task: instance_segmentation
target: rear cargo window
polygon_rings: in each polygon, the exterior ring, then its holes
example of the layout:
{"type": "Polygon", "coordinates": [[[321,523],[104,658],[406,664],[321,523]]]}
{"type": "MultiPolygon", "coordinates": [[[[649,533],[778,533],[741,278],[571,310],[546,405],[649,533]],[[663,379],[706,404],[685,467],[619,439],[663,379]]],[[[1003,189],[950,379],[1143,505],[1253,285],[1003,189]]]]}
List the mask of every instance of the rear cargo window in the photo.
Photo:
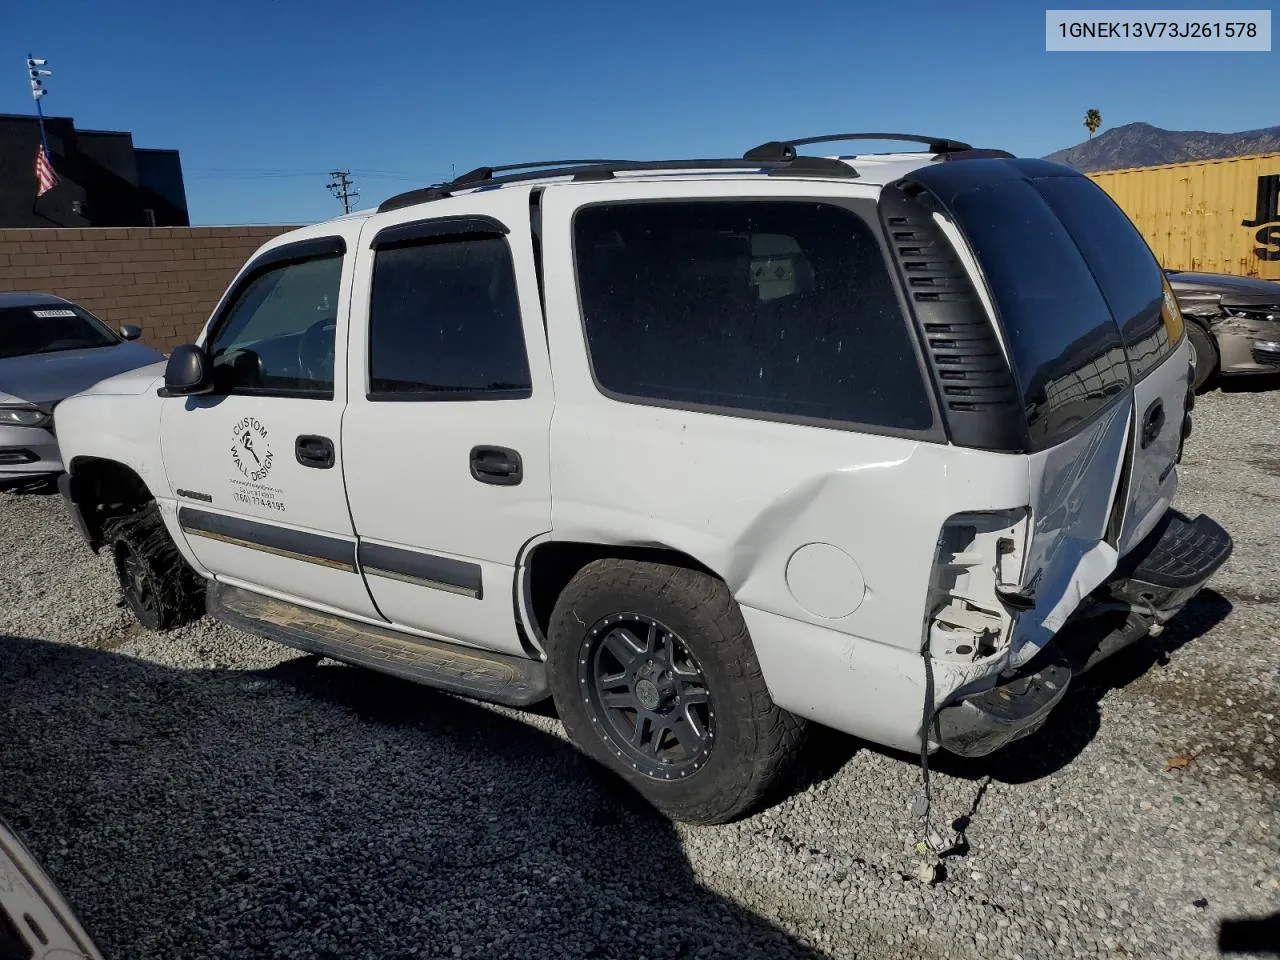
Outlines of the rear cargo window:
{"type": "Polygon", "coordinates": [[[920,366],[879,245],[869,225],[852,210],[826,203],[787,201],[668,201],[593,205],[580,210],[575,219],[575,251],[581,303],[594,375],[602,390],[622,398],[698,409],[898,431],[921,431],[932,427],[933,415],[920,366]]]}
{"type": "Polygon", "coordinates": [[[1169,330],[1164,308],[1164,278],[1158,263],[1140,234],[1116,204],[1098,187],[1085,178],[1044,178],[1035,185],[1071,235],[1098,283],[1120,329],[1135,380],[1142,378],[1173,350],[1180,338],[1179,329],[1169,330]]]}
{"type": "Polygon", "coordinates": [[[967,191],[955,200],[956,220],[968,238],[990,286],[1022,394],[1031,443],[1037,449],[1053,445],[1093,417],[1129,385],[1129,374],[1124,347],[1109,307],[1078,247],[1044,198],[1028,181],[1008,181],[967,191]]]}

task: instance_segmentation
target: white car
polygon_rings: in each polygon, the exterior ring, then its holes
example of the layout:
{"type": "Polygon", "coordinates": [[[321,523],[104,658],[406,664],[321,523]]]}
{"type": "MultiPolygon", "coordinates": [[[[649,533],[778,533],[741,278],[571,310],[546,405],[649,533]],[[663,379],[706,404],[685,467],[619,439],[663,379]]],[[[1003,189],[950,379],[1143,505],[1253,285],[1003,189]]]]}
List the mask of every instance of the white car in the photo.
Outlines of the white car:
{"type": "Polygon", "coordinates": [[[1190,365],[1181,317],[1159,267],[1134,227],[1097,186],[1068,168],[925,137],[922,152],[833,158],[798,155],[800,141],[767,143],[734,160],[489,167],[269,241],[241,270],[196,344],[175,349],[167,364],[115,377],[57,408],[67,504],[90,545],[111,551],[126,599],[146,626],[165,629],[203,609],[250,632],[470,696],[518,706],[551,696],[571,738],[673,818],[719,823],[750,810],[785,768],[810,720],[898,749],[980,755],[1037,729],[1079,671],[1173,617],[1229,555],[1232,541],[1215,522],[1170,511],[1188,418],[1190,365]]]}

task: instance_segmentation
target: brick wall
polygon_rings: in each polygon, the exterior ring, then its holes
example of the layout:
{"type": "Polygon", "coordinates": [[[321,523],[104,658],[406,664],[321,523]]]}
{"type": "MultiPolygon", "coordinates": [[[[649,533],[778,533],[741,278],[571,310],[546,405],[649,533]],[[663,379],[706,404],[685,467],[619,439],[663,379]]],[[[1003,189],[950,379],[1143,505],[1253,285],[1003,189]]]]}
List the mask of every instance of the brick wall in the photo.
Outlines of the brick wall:
{"type": "Polygon", "coordinates": [[[115,328],[127,322],[143,327],[143,340],[163,351],[194,340],[225,288],[252,252],[266,240],[294,228],[287,226],[226,227],[160,228],[0,229],[0,292],[27,291],[50,293],[75,301],[115,328]]]}

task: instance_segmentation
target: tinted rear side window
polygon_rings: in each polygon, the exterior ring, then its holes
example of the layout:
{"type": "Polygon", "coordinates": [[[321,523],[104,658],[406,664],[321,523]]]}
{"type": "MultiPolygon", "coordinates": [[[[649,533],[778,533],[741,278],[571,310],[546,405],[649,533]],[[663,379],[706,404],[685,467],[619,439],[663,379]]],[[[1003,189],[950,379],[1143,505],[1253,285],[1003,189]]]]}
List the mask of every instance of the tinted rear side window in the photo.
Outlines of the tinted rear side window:
{"type": "Polygon", "coordinates": [[[1164,279],[1159,265],[1140,234],[1114,202],[1096,185],[1084,178],[1065,177],[1040,179],[1035,185],[1071,235],[1094,276],[1120,328],[1134,379],[1139,379],[1161,362],[1177,344],[1177,331],[1172,341],[1164,317],[1164,279]]]}
{"type": "Polygon", "coordinates": [[[1111,402],[1111,398],[1128,388],[1129,373],[1120,333],[1096,281],[1066,227],[1029,181],[1005,181],[963,193],[955,201],[955,213],[989,282],[1023,397],[1031,442],[1034,448],[1044,448],[1065,437],[1111,402]]]}
{"type": "Polygon", "coordinates": [[[647,402],[829,424],[854,424],[893,431],[923,431],[933,426],[933,415],[919,363],[880,248],[870,226],[849,208],[804,201],[606,203],[584,208],[575,217],[574,237],[580,295],[593,371],[600,387],[613,395],[647,402]]]}
{"type": "Polygon", "coordinates": [[[512,262],[505,240],[498,237],[423,242],[380,248],[375,256],[370,309],[370,344],[369,399],[379,400],[510,399],[531,396],[531,384],[512,262]]]}

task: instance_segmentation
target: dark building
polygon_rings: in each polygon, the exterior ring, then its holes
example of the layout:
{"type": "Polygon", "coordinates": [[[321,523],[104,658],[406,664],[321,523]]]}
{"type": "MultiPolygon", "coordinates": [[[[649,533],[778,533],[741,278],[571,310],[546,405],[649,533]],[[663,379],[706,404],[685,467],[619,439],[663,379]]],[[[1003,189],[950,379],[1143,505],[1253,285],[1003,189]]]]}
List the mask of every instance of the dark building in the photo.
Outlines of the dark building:
{"type": "Polygon", "coordinates": [[[37,198],[35,164],[40,137],[36,116],[0,114],[0,227],[72,227],[190,226],[180,158],[176,150],[136,148],[129,132],[77,130],[71,118],[51,117],[44,121],[52,165],[60,182],[50,191],[37,198]]]}

